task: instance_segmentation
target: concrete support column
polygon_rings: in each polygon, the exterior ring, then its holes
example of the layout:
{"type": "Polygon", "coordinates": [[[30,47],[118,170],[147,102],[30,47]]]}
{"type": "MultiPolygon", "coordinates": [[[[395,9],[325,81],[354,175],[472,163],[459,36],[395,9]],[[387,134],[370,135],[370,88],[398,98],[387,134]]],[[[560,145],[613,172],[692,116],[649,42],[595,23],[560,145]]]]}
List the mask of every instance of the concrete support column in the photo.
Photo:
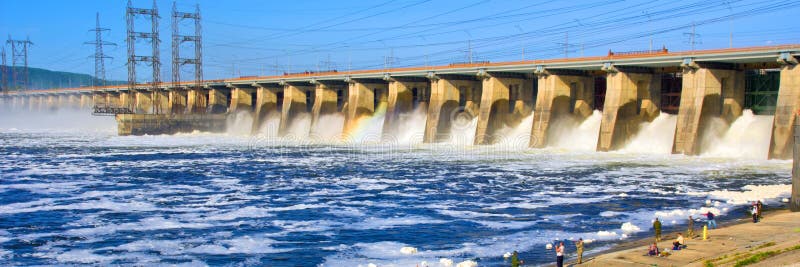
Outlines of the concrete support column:
{"type": "Polygon", "coordinates": [[[84,110],[91,109],[94,105],[94,99],[92,94],[88,93],[81,93],[79,99],[79,109],[84,110]]]}
{"type": "Polygon", "coordinates": [[[385,111],[388,100],[388,83],[373,81],[358,82],[354,81],[349,84],[348,91],[348,96],[347,107],[345,110],[345,120],[344,133],[350,133],[354,129],[362,118],[373,116],[382,104],[385,111]]]}
{"type": "Polygon", "coordinates": [[[70,95],[64,94],[60,94],[56,96],[56,103],[54,109],[59,110],[71,109],[72,108],[72,104],[71,100],[70,95]]]}
{"type": "Polygon", "coordinates": [[[40,95],[36,95],[32,96],[29,96],[29,110],[32,111],[39,111],[42,109],[45,97],[40,95]]]}
{"type": "Polygon", "coordinates": [[[182,114],[187,113],[188,101],[188,91],[181,88],[174,88],[169,91],[169,110],[171,114],[182,114]]]}
{"type": "MultiPolygon", "coordinates": [[[[347,90],[346,84],[341,84],[326,82],[316,82],[314,101],[312,111],[311,129],[313,130],[319,121],[320,117],[337,113],[341,111],[339,108],[339,94],[347,95],[343,92],[347,90]]],[[[345,109],[347,108],[346,104],[341,108],[345,109]]],[[[343,129],[339,129],[341,132],[343,129]]]]}
{"type": "Polygon", "coordinates": [[[744,79],[739,77],[744,75],[742,71],[735,70],[728,66],[728,69],[696,68],[691,67],[683,69],[683,78],[680,104],[673,148],[673,154],[699,155],[702,151],[703,143],[703,137],[706,133],[713,118],[721,118],[730,123],[741,115],[741,108],[744,98],[744,79]]]}
{"type": "Polygon", "coordinates": [[[503,77],[499,75],[484,77],[482,83],[482,96],[474,143],[475,145],[492,144],[499,140],[503,136],[497,136],[496,131],[506,127],[515,127],[521,120],[521,119],[528,116],[532,110],[531,105],[532,93],[531,82],[520,75],[514,75],[510,77],[503,77]]]}
{"type": "Polygon", "coordinates": [[[308,105],[313,105],[313,95],[315,88],[312,86],[302,86],[290,84],[286,84],[283,91],[284,91],[283,96],[284,96],[280,122],[279,127],[279,135],[283,136],[287,134],[289,128],[295,121],[298,116],[309,113],[308,105]]]}
{"type": "Polygon", "coordinates": [[[46,111],[50,111],[57,110],[59,105],[59,97],[60,96],[51,94],[51,95],[46,96],[45,103],[45,109],[46,111]]]}
{"type": "Polygon", "coordinates": [[[191,114],[205,113],[207,109],[208,103],[208,92],[201,88],[190,89],[187,93],[187,111],[191,114]]]}
{"type": "Polygon", "coordinates": [[[115,107],[119,107],[130,108],[132,112],[133,111],[135,110],[134,104],[135,100],[134,98],[135,92],[127,91],[120,91],[118,94],[118,102],[117,100],[118,105],[115,107]]]}
{"type": "Polygon", "coordinates": [[[400,126],[401,118],[408,115],[417,108],[427,111],[430,98],[430,81],[426,79],[391,79],[388,85],[388,99],[387,108],[382,131],[383,139],[388,139],[396,134],[400,126]]]}
{"type": "Polygon", "coordinates": [[[106,106],[111,106],[111,105],[108,101],[108,97],[109,93],[96,92],[91,94],[92,100],[93,105],[89,107],[93,109],[93,106],[97,106],[101,107],[106,106]]]}
{"type": "Polygon", "coordinates": [[[659,79],[655,79],[655,74],[647,73],[652,71],[643,69],[638,72],[617,70],[609,72],[606,78],[607,83],[603,113],[597,147],[597,151],[608,151],[620,149],[626,144],[628,140],[638,132],[640,123],[644,121],[650,121],[657,116],[658,108],[651,99],[652,93],[660,91],[659,79]]]}
{"type": "Polygon", "coordinates": [[[530,142],[530,146],[536,148],[542,148],[547,145],[550,129],[550,124],[559,119],[565,116],[573,116],[578,118],[578,120],[582,120],[590,116],[592,112],[593,96],[592,92],[594,83],[592,77],[586,76],[581,72],[564,71],[564,73],[556,72],[543,73],[539,75],[538,81],[538,89],[537,102],[534,109],[534,118],[530,142]]]}
{"type": "MultiPolygon", "coordinates": [[[[430,143],[445,140],[450,136],[454,120],[460,116],[464,119],[470,120],[478,114],[480,101],[481,82],[471,77],[463,77],[459,78],[453,77],[438,77],[431,80],[431,95],[426,124],[424,139],[424,143],[430,143]],[[461,99],[464,102],[462,106],[461,99]]],[[[463,131],[467,129],[460,128],[455,130],[463,131]]]]}
{"type": "Polygon", "coordinates": [[[246,112],[253,112],[253,106],[254,94],[255,90],[251,88],[243,88],[235,87],[231,89],[231,98],[229,112],[232,113],[243,111],[246,112]]]}
{"type": "Polygon", "coordinates": [[[113,107],[126,107],[128,106],[123,106],[122,99],[122,92],[110,92],[106,94],[106,102],[108,106],[113,107]]]}
{"type": "MultiPolygon", "coordinates": [[[[779,92],[773,125],[769,153],[768,157],[771,159],[787,159],[792,158],[793,136],[799,133],[793,132],[795,128],[792,123],[798,119],[798,112],[800,109],[800,65],[794,64],[788,64],[781,67],[779,92]]],[[[795,160],[797,157],[797,153],[795,150],[795,160]]],[[[794,164],[799,164],[796,159],[794,164]]]]}
{"type": "Polygon", "coordinates": [[[208,108],[209,112],[213,114],[217,114],[226,113],[228,108],[227,104],[228,100],[226,95],[221,89],[213,88],[208,91],[208,108]]]}
{"type": "Polygon", "coordinates": [[[68,105],[70,109],[80,109],[81,107],[81,94],[69,94],[67,98],[68,105]]]}
{"type": "Polygon", "coordinates": [[[256,93],[255,110],[252,129],[253,133],[257,133],[261,128],[264,121],[270,116],[279,115],[280,109],[278,94],[282,89],[278,87],[272,87],[256,85],[256,93]]]}
{"type": "Polygon", "coordinates": [[[157,90],[152,93],[152,97],[153,113],[162,114],[171,114],[171,106],[169,92],[164,90],[157,90]]]}
{"type": "Polygon", "coordinates": [[[153,113],[153,93],[149,91],[135,91],[135,100],[134,113],[142,113],[144,114],[153,113]]]}

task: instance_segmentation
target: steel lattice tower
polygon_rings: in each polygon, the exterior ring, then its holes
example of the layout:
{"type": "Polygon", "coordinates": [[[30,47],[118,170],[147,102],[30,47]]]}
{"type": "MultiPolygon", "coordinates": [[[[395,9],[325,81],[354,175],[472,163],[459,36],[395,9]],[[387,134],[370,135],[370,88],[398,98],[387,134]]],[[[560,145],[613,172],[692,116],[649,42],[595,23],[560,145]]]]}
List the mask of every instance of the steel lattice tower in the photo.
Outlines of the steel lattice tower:
{"type": "Polygon", "coordinates": [[[104,59],[113,57],[105,55],[103,51],[103,46],[108,45],[112,45],[116,46],[116,44],[111,42],[107,42],[102,40],[102,32],[111,30],[107,28],[101,28],[100,24],[99,15],[99,11],[96,15],[96,28],[89,30],[95,32],[96,37],[94,42],[87,42],[84,44],[91,44],[95,45],[95,51],[94,55],[95,63],[95,79],[98,79],[101,84],[98,85],[102,86],[106,86],[106,81],[104,59]]]}
{"type": "Polygon", "coordinates": [[[199,88],[203,79],[202,66],[202,37],[201,20],[199,4],[196,7],[195,12],[181,12],[177,11],[176,2],[173,2],[172,17],[172,81],[177,86],[181,80],[181,67],[184,65],[194,65],[194,78],[195,82],[194,87],[199,88]],[[194,21],[194,25],[195,31],[194,35],[181,35],[179,27],[180,22],[185,19],[189,19],[194,21]],[[180,58],[181,45],[185,42],[189,42],[193,44],[195,54],[193,58],[180,58]]]}
{"type": "Polygon", "coordinates": [[[0,59],[1,57],[0,66],[0,76],[1,74],[2,78],[0,81],[0,90],[2,90],[4,94],[7,94],[9,89],[8,86],[8,75],[6,59],[5,47],[4,44],[0,50],[0,59]]]}
{"type": "Polygon", "coordinates": [[[6,43],[11,45],[12,63],[11,73],[12,72],[11,87],[21,90],[25,90],[29,84],[28,54],[28,49],[33,43],[27,38],[24,40],[13,40],[10,35],[6,43]],[[17,66],[22,63],[23,68],[20,70],[17,66]]]}
{"type": "MultiPolygon", "coordinates": [[[[150,64],[152,68],[152,99],[153,103],[159,103],[158,98],[160,95],[159,90],[160,80],[160,65],[159,46],[160,42],[159,35],[158,22],[159,16],[157,8],[156,1],[154,0],[152,9],[136,8],[132,7],[131,1],[129,0],[126,11],[127,32],[127,36],[126,40],[128,56],[128,77],[129,91],[134,92],[136,84],[136,62],[145,62],[150,64]],[[138,39],[146,39],[150,41],[152,45],[152,52],[151,56],[137,56],[135,50],[135,41],[138,39]],[[138,14],[151,19],[151,32],[138,32],[134,31],[135,19],[138,14]]],[[[153,113],[160,114],[161,112],[159,104],[153,104],[153,113]]]]}

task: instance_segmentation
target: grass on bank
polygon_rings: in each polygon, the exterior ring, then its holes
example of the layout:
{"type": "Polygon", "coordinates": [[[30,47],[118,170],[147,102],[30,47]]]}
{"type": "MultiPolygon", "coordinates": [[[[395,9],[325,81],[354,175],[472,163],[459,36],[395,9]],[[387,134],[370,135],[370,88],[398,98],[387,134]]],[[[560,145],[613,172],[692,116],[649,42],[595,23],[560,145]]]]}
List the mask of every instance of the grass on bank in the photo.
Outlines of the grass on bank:
{"type": "Polygon", "coordinates": [[[783,253],[791,251],[800,249],[800,244],[795,246],[791,247],[781,250],[777,250],[761,252],[755,254],[749,257],[742,260],[736,262],[735,267],[740,267],[756,263],[764,260],[770,257],[783,253]]]}

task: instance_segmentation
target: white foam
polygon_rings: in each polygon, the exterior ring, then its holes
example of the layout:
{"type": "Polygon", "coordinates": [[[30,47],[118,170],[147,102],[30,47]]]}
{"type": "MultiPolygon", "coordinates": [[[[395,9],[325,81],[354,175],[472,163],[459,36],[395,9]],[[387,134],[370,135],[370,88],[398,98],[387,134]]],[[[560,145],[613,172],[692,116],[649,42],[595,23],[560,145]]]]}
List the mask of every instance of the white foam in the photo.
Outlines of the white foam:
{"type": "Polygon", "coordinates": [[[638,232],[642,231],[641,230],[638,226],[635,225],[630,222],[626,222],[624,223],[623,223],[620,229],[625,233],[628,234],[638,232]]]}
{"type": "Polygon", "coordinates": [[[400,252],[403,254],[410,255],[418,253],[418,249],[413,247],[407,246],[400,248],[400,252]]]}
{"type": "Polygon", "coordinates": [[[204,219],[210,220],[223,221],[230,220],[234,220],[240,218],[259,218],[268,217],[272,214],[265,208],[255,207],[251,206],[236,209],[228,212],[211,214],[204,219]]]}
{"type": "Polygon", "coordinates": [[[287,249],[277,249],[272,247],[272,244],[276,243],[276,241],[265,237],[256,237],[245,236],[227,240],[219,241],[213,244],[206,244],[184,250],[189,253],[218,255],[241,254],[264,254],[281,253],[291,251],[287,249]]]}
{"type": "Polygon", "coordinates": [[[437,224],[446,223],[446,221],[416,215],[386,218],[370,217],[364,219],[364,221],[345,225],[344,229],[353,229],[362,230],[375,229],[380,230],[393,228],[401,226],[407,226],[423,224],[437,224]]]}
{"type": "Polygon", "coordinates": [[[776,185],[747,185],[742,188],[744,191],[717,190],[708,192],[689,192],[688,195],[707,195],[712,198],[722,200],[729,204],[737,205],[741,205],[760,200],[763,202],[777,202],[778,199],[791,195],[791,184],[780,184],[776,185]]]}

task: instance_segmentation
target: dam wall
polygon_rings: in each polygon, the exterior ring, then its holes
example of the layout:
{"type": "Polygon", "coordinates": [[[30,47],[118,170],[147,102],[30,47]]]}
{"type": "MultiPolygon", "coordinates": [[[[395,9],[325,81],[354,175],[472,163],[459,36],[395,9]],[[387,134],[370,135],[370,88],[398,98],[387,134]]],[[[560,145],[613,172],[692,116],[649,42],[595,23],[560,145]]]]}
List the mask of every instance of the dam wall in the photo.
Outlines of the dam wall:
{"type": "MultiPolygon", "coordinates": [[[[722,133],[748,109],[774,116],[768,158],[791,159],[794,140],[794,122],[800,108],[800,74],[797,61],[800,45],[681,52],[674,53],[663,50],[616,53],[596,57],[492,63],[480,63],[344,72],[309,72],[266,77],[247,77],[188,84],[145,85],[9,92],[3,96],[5,107],[34,112],[52,112],[64,109],[112,108],[116,111],[180,122],[202,120],[204,114],[227,116],[244,113],[252,116],[252,134],[258,134],[267,118],[276,121],[278,136],[292,135],[304,138],[321,127],[327,132],[346,136],[359,129],[367,119],[373,118],[384,140],[409,129],[408,122],[419,126],[423,143],[451,142],[454,137],[469,138],[458,144],[489,145],[497,143],[509,129],[519,127],[524,119],[531,118],[528,147],[539,148],[553,147],[553,140],[567,138],[561,132],[564,127],[576,127],[599,112],[599,128],[584,129],[597,137],[594,149],[598,151],[614,151],[624,148],[640,131],[642,126],[655,120],[662,113],[677,114],[671,153],[691,155],[701,155],[709,145],[706,137],[722,133]],[[760,83],[752,78],[766,73],[780,79],[771,83],[777,88],[756,88],[760,83]],[[344,122],[321,123],[332,118],[344,122]],[[407,119],[418,113],[424,118],[407,119]]],[[[153,130],[140,117],[125,115],[121,134],[134,134],[153,130]]]]}

